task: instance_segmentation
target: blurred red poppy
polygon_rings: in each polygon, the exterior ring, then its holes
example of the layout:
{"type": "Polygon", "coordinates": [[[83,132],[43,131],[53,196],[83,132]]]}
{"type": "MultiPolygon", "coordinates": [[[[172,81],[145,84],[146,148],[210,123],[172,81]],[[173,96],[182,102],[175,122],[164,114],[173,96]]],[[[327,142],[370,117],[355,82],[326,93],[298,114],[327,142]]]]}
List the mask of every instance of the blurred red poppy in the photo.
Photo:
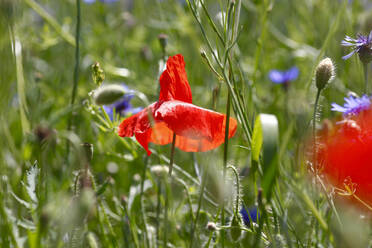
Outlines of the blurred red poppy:
{"type": "MultiPolygon", "coordinates": [[[[136,114],[126,119],[120,124],[118,134],[122,137],[132,137],[134,134],[137,140],[150,156],[151,152],[148,148],[148,143],[153,143],[163,145],[171,143],[173,139],[173,134],[176,133],[176,139],[175,146],[184,151],[189,152],[194,152],[207,151],[216,148],[224,142],[225,133],[226,115],[199,107],[192,104],[192,95],[185,69],[185,63],[182,55],[179,54],[168,58],[167,67],[160,77],[160,91],[159,100],[136,114]]],[[[229,139],[235,134],[237,126],[237,121],[230,117],[229,124],[229,139]]]]}
{"type": "Polygon", "coordinates": [[[342,195],[348,196],[355,202],[361,203],[369,208],[372,204],[372,124],[372,109],[371,107],[354,115],[350,115],[335,123],[327,122],[319,133],[317,149],[317,164],[321,171],[336,188],[336,192],[342,195]]]}

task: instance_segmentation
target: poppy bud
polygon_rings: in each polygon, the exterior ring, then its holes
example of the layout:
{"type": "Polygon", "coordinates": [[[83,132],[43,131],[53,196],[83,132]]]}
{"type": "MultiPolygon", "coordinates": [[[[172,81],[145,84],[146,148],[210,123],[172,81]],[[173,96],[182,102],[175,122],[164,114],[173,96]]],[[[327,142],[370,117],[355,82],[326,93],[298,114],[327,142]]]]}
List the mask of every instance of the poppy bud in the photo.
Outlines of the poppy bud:
{"type": "Polygon", "coordinates": [[[125,93],[125,89],[120,85],[112,84],[113,85],[108,85],[102,86],[94,91],[93,93],[93,97],[94,101],[97,105],[108,105],[113,103],[121,98],[125,93]]]}
{"type": "Polygon", "coordinates": [[[160,177],[164,177],[168,175],[169,169],[167,166],[161,165],[156,165],[151,167],[151,171],[155,176],[160,177]]]}
{"type": "Polygon", "coordinates": [[[362,46],[358,52],[359,58],[363,64],[367,64],[372,61],[372,49],[371,45],[369,46],[362,46]]]}
{"type": "Polygon", "coordinates": [[[126,195],[122,195],[120,199],[122,204],[126,206],[128,203],[128,197],[126,195]]]}
{"type": "Polygon", "coordinates": [[[93,145],[89,143],[84,143],[80,145],[84,148],[82,149],[84,149],[87,161],[90,162],[92,160],[93,156],[93,145]]]}
{"type": "Polygon", "coordinates": [[[235,213],[234,216],[231,222],[230,227],[230,235],[231,239],[233,242],[237,242],[240,238],[241,236],[241,232],[240,221],[237,215],[235,213]]]}
{"type": "Polygon", "coordinates": [[[208,222],[207,225],[207,229],[210,231],[216,231],[217,229],[216,223],[212,222],[208,222]]]}
{"type": "Polygon", "coordinates": [[[326,58],[321,61],[320,62],[316,68],[316,76],[315,74],[316,88],[317,86],[318,90],[322,90],[326,85],[329,81],[333,79],[335,73],[334,72],[334,66],[332,61],[330,58],[326,58]]]}
{"type": "Polygon", "coordinates": [[[168,40],[168,36],[165,34],[160,34],[158,37],[160,44],[163,50],[165,50],[165,49],[167,45],[168,40]]]}

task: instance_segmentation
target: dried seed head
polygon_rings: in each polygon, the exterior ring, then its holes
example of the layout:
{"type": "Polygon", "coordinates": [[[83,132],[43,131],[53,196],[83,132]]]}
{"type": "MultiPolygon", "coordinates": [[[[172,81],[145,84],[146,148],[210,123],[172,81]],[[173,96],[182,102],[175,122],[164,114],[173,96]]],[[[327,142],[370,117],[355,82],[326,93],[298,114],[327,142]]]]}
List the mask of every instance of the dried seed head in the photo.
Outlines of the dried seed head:
{"type": "Polygon", "coordinates": [[[330,58],[325,58],[319,63],[316,69],[315,82],[316,80],[316,87],[320,90],[324,89],[327,83],[333,79],[335,75],[333,62],[332,61],[330,58]]]}

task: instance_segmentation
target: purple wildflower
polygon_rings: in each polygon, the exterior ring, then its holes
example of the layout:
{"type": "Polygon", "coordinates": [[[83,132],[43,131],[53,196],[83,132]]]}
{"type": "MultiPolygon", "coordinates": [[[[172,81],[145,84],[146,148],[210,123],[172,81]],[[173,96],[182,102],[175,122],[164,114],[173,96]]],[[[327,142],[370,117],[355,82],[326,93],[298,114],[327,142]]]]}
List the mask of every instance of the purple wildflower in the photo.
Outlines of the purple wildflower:
{"type": "Polygon", "coordinates": [[[372,30],[371,30],[368,36],[366,36],[359,34],[357,35],[357,39],[352,38],[348,36],[346,36],[344,40],[341,43],[342,46],[346,46],[351,47],[353,48],[352,52],[342,57],[345,60],[351,57],[354,53],[358,53],[358,54],[360,58],[363,63],[369,63],[372,59],[372,30]]]}
{"type": "Polygon", "coordinates": [[[359,98],[352,96],[346,97],[344,98],[345,102],[346,103],[342,106],[341,106],[335,103],[332,103],[332,111],[342,112],[344,116],[349,115],[353,115],[357,114],[362,111],[367,109],[370,107],[371,103],[370,97],[366,96],[368,95],[363,95],[363,96],[359,98]]]}
{"type": "Polygon", "coordinates": [[[246,226],[250,226],[251,221],[255,223],[256,223],[259,217],[258,208],[255,206],[248,209],[248,212],[244,206],[241,207],[240,213],[242,217],[243,221],[246,226]]]}
{"type": "Polygon", "coordinates": [[[294,66],[295,67],[293,67],[286,71],[272,70],[269,73],[269,77],[272,82],[276,84],[286,84],[294,80],[298,77],[299,73],[299,72],[298,68],[294,66]]]}
{"type": "Polygon", "coordinates": [[[125,116],[129,114],[135,114],[139,112],[144,108],[140,107],[133,107],[130,102],[133,97],[135,96],[134,91],[128,88],[125,84],[121,84],[125,91],[126,92],[122,98],[112,104],[103,106],[104,109],[112,121],[113,117],[114,111],[121,116],[125,116]]]}

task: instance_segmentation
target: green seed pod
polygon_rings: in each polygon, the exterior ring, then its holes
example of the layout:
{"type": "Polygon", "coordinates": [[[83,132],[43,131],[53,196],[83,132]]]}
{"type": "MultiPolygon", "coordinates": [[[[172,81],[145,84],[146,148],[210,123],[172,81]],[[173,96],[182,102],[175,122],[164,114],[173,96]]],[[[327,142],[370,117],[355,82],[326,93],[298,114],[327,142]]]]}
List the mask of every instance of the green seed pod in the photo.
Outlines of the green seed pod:
{"type": "Polygon", "coordinates": [[[324,88],[328,82],[332,80],[335,74],[334,70],[334,66],[332,61],[330,58],[326,58],[321,61],[320,62],[316,68],[316,76],[315,74],[316,87],[320,90],[324,89],[324,88]]]}
{"type": "Polygon", "coordinates": [[[231,222],[230,227],[230,237],[233,242],[237,242],[240,239],[242,231],[241,232],[240,224],[240,220],[238,216],[234,214],[234,216],[231,222]]]}
{"type": "Polygon", "coordinates": [[[125,91],[123,87],[119,85],[113,84],[112,85],[108,85],[102,86],[95,90],[93,94],[93,98],[95,103],[98,105],[108,105],[113,103],[122,97],[125,93],[125,91]]]}

